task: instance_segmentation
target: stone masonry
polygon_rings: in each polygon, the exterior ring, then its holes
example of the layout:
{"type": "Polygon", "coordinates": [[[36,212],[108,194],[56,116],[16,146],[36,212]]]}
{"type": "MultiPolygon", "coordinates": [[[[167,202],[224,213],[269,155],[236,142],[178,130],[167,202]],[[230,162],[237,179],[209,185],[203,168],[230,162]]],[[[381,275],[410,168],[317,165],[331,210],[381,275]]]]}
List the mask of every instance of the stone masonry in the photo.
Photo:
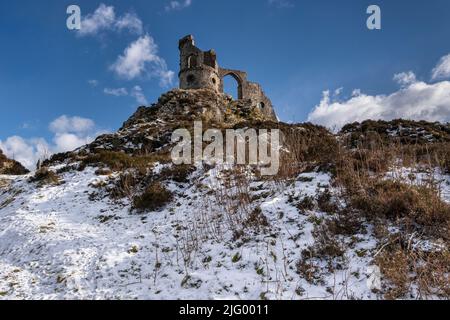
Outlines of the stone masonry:
{"type": "Polygon", "coordinates": [[[194,39],[192,35],[188,35],[179,41],[180,57],[180,70],[179,75],[180,89],[190,90],[191,89],[211,89],[219,93],[224,93],[223,77],[231,76],[235,79],[238,85],[238,99],[249,101],[253,107],[258,108],[268,118],[272,120],[277,119],[270,99],[265,95],[260,85],[247,80],[247,73],[243,71],[222,68],[218,65],[217,56],[214,50],[203,51],[196,47],[194,39]]]}

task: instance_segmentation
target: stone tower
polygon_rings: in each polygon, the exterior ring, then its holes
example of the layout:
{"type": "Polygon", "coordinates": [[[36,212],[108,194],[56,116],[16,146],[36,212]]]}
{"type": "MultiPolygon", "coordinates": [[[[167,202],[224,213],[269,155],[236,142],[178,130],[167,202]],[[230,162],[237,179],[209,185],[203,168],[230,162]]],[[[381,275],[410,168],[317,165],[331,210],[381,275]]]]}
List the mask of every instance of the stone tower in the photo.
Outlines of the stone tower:
{"type": "Polygon", "coordinates": [[[209,88],[219,93],[224,93],[224,77],[231,76],[235,79],[238,85],[238,100],[245,100],[254,107],[259,108],[269,119],[277,120],[271,101],[264,93],[261,86],[258,84],[247,80],[247,73],[239,70],[226,69],[219,67],[215,50],[203,51],[196,47],[193,35],[189,35],[179,40],[180,60],[180,67],[179,78],[180,88],[184,90],[209,88]]]}
{"type": "Polygon", "coordinates": [[[216,59],[216,55],[214,50],[204,52],[196,47],[193,36],[189,35],[179,41],[180,57],[180,71],[179,73],[180,89],[193,89],[210,88],[219,91],[220,86],[219,69],[216,59]]]}

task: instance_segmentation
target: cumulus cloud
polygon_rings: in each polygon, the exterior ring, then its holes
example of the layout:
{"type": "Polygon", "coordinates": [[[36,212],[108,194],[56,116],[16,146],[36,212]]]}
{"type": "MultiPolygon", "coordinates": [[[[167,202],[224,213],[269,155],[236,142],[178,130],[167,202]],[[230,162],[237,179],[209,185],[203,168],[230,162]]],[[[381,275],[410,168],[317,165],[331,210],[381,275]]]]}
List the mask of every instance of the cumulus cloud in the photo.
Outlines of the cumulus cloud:
{"type": "Polygon", "coordinates": [[[132,33],[138,34],[142,34],[143,30],[143,24],[139,17],[134,13],[127,13],[117,18],[114,6],[106,6],[105,4],[101,4],[94,12],[82,17],[81,24],[81,29],[77,32],[81,36],[91,36],[99,34],[106,31],[118,31],[127,30],[132,33]]]}
{"type": "Polygon", "coordinates": [[[96,138],[94,136],[86,135],[79,135],[71,133],[59,133],[54,136],[53,141],[54,145],[52,147],[52,153],[64,152],[74,150],[81,146],[82,146],[91,142],[96,138]]]}
{"type": "MultiPolygon", "coordinates": [[[[119,76],[127,80],[131,80],[143,76],[150,78],[157,78],[161,87],[168,87],[172,85],[175,73],[169,69],[165,60],[158,55],[158,47],[153,38],[147,34],[143,36],[144,28],[142,20],[133,12],[128,12],[120,16],[116,15],[114,6],[108,6],[102,3],[94,12],[89,14],[82,18],[81,24],[81,28],[78,33],[81,36],[93,36],[103,34],[107,31],[119,32],[126,30],[132,33],[139,35],[138,39],[131,43],[109,68],[119,76]]],[[[183,1],[171,1],[167,6],[172,9],[179,9],[192,5],[192,0],[185,0],[183,1]]],[[[114,95],[128,95],[128,92],[105,89],[104,93],[114,95]]],[[[88,80],[89,86],[96,87],[100,83],[96,80],[88,80]]]]}
{"type": "Polygon", "coordinates": [[[81,146],[91,142],[100,134],[105,133],[105,131],[99,130],[95,124],[95,122],[90,119],[75,116],[71,117],[64,115],[52,121],[49,125],[49,130],[53,133],[53,137],[50,143],[43,138],[34,138],[28,139],[18,136],[12,136],[3,141],[0,140],[0,147],[7,156],[18,161],[31,170],[35,169],[37,161],[48,158],[51,154],[73,150],[81,146]]]}
{"type": "Polygon", "coordinates": [[[179,0],[177,1],[169,1],[167,5],[165,6],[165,10],[168,11],[177,10],[181,10],[188,7],[192,5],[192,0],[179,0]]]}
{"type": "Polygon", "coordinates": [[[49,124],[49,128],[51,132],[58,134],[59,133],[83,133],[91,131],[95,128],[95,124],[93,120],[76,116],[70,117],[64,115],[54,120],[49,124]]]}
{"type": "Polygon", "coordinates": [[[407,71],[409,72],[405,72],[399,73],[394,75],[393,80],[397,82],[398,84],[402,86],[406,86],[416,82],[416,75],[411,71],[407,71]]]}
{"type": "Polygon", "coordinates": [[[439,63],[437,65],[432,71],[432,80],[450,78],[450,54],[448,54],[440,59],[439,63]]]}
{"type": "Polygon", "coordinates": [[[349,99],[340,101],[331,99],[329,91],[324,91],[322,100],[309,115],[308,121],[326,126],[326,127],[338,129],[344,125],[356,121],[360,122],[368,119],[377,120],[390,120],[398,118],[408,119],[446,122],[450,121],[450,81],[443,81],[432,84],[428,84],[424,82],[414,82],[389,95],[367,95],[360,92],[354,92],[354,95],[349,99]]]}
{"type": "Polygon", "coordinates": [[[123,88],[105,88],[104,91],[104,93],[108,95],[119,96],[127,96],[128,94],[128,93],[127,89],[123,88]]]}
{"type": "Polygon", "coordinates": [[[114,24],[116,18],[114,8],[113,6],[107,6],[103,4],[99,4],[101,5],[96,9],[94,13],[89,14],[81,20],[81,28],[79,31],[80,36],[94,35],[102,31],[107,30],[112,28],[114,24]]]}
{"type": "MultiPolygon", "coordinates": [[[[443,81],[432,83],[427,83],[423,81],[418,81],[416,75],[411,71],[399,73],[394,75],[393,79],[401,86],[400,90],[388,95],[368,95],[363,93],[358,89],[353,90],[351,97],[347,99],[340,99],[340,95],[335,95],[331,95],[329,90],[323,92],[322,98],[320,102],[308,116],[308,121],[326,126],[330,128],[339,129],[345,124],[357,121],[359,122],[370,119],[375,120],[391,120],[399,118],[414,120],[420,120],[446,122],[450,122],[450,81],[443,81]]],[[[433,79],[442,78],[450,75],[450,54],[440,59],[439,63],[433,70],[433,79]]],[[[338,90],[339,94],[342,92],[338,90]]]]}
{"type": "Polygon", "coordinates": [[[124,53],[118,57],[115,63],[110,66],[110,69],[120,77],[125,79],[130,80],[146,75],[146,76],[158,78],[162,87],[166,87],[172,84],[174,75],[173,71],[168,70],[165,60],[158,55],[158,47],[152,37],[148,35],[140,37],[129,45],[124,51],[124,53]]]}

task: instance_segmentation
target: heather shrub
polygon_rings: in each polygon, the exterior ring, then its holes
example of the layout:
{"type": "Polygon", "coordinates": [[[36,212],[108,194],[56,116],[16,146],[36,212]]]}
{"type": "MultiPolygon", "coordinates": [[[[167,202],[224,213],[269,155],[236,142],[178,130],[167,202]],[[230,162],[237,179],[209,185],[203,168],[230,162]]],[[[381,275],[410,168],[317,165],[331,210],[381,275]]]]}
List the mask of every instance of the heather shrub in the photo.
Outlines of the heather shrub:
{"type": "Polygon", "coordinates": [[[133,198],[133,208],[139,212],[150,211],[155,211],[160,209],[172,200],[173,196],[171,192],[166,189],[162,184],[158,182],[154,182],[148,186],[142,194],[138,195],[133,198]]]}

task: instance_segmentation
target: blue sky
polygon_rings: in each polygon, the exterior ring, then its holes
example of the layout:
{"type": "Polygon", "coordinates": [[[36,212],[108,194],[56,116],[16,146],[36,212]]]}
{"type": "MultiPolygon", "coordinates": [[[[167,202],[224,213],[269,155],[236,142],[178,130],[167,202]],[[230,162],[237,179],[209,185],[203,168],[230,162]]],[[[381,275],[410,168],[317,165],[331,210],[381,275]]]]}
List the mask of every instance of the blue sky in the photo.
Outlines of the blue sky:
{"type": "Polygon", "coordinates": [[[2,42],[0,53],[0,147],[8,154],[18,154],[22,148],[31,148],[22,157],[36,156],[39,141],[52,153],[92,138],[100,132],[116,130],[135,110],[141,102],[155,102],[160,94],[177,85],[178,61],[178,39],[187,34],[194,34],[198,46],[205,50],[213,48],[217,51],[220,65],[227,68],[247,70],[250,80],[261,83],[266,93],[271,99],[281,120],[298,122],[309,120],[333,127],[334,113],[340,115],[337,126],[348,120],[358,120],[366,114],[381,118],[401,116],[403,111],[391,111],[400,103],[400,110],[407,110],[411,103],[417,112],[404,111],[405,117],[450,121],[450,98],[445,92],[449,87],[450,55],[450,2],[446,0],[415,1],[409,0],[384,1],[380,0],[225,0],[192,0],[168,1],[164,0],[108,1],[50,1],[21,0],[0,2],[0,38],[2,42]],[[84,19],[92,19],[83,33],[66,29],[66,8],[71,4],[79,4],[84,19]],[[126,49],[136,43],[148,48],[146,62],[136,70],[126,62],[126,49]],[[380,6],[382,14],[382,29],[370,31],[366,26],[366,9],[371,3],[380,6]],[[114,18],[97,27],[94,13],[101,5],[114,11],[114,18]],[[7,143],[10,137],[22,138],[23,146],[17,140],[7,143]],[[422,110],[431,103],[435,107],[432,112],[422,110]],[[175,72],[173,82],[169,83],[171,72],[175,72]],[[345,118],[350,113],[359,116],[345,118]]]}

